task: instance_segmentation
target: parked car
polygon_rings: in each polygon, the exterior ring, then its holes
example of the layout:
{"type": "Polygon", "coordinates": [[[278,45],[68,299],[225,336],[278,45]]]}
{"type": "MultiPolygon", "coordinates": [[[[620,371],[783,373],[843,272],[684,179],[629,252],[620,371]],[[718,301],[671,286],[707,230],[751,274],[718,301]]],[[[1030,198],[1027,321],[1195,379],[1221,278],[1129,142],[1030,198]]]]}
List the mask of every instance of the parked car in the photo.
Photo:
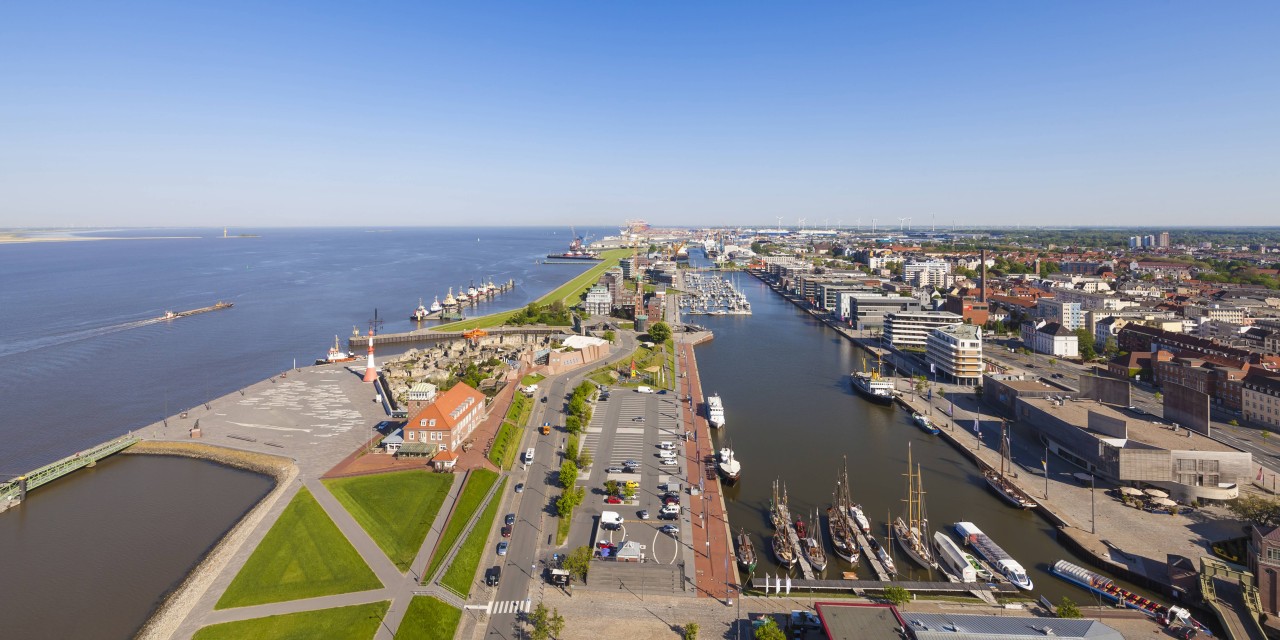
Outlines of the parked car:
{"type": "Polygon", "coordinates": [[[646,520],[650,519],[650,514],[648,510],[639,510],[637,516],[642,520],[646,520]]]}
{"type": "Polygon", "coordinates": [[[679,504],[679,497],[666,497],[662,500],[664,505],[679,504]]]}
{"type": "Polygon", "coordinates": [[[614,466],[615,467],[609,467],[604,471],[611,474],[619,473],[623,473],[623,468],[614,466]]]}
{"type": "Polygon", "coordinates": [[[544,395],[541,399],[541,403],[546,403],[548,402],[548,398],[545,396],[544,395]]]}
{"type": "Polygon", "coordinates": [[[487,586],[498,586],[501,574],[501,566],[494,566],[486,571],[486,576],[485,581],[487,586]]]}
{"type": "Polygon", "coordinates": [[[498,544],[497,549],[497,555],[501,556],[505,556],[508,550],[508,546],[509,546],[507,541],[503,541],[498,544]]]}
{"type": "Polygon", "coordinates": [[[659,511],[658,518],[662,520],[675,520],[679,518],[679,511],[672,512],[663,510],[665,511],[659,511]]]}
{"type": "Polygon", "coordinates": [[[659,529],[660,532],[665,534],[672,535],[679,533],[679,528],[673,524],[669,524],[661,526],[659,529]]]}
{"type": "Polygon", "coordinates": [[[624,501],[617,496],[611,495],[604,500],[608,504],[620,504],[624,501]]]}
{"type": "Polygon", "coordinates": [[[633,459],[629,459],[625,461],[624,460],[623,465],[625,466],[634,468],[639,467],[639,463],[633,459]]]}
{"type": "Polygon", "coordinates": [[[512,532],[513,528],[511,525],[504,525],[501,529],[501,533],[502,537],[507,538],[511,537],[512,532]]]}
{"type": "Polygon", "coordinates": [[[505,516],[504,523],[509,526],[514,525],[516,520],[516,516],[514,513],[510,513],[505,516]]]}
{"type": "Polygon", "coordinates": [[[524,483],[517,483],[514,488],[514,492],[517,493],[522,493],[524,489],[524,483]]]}

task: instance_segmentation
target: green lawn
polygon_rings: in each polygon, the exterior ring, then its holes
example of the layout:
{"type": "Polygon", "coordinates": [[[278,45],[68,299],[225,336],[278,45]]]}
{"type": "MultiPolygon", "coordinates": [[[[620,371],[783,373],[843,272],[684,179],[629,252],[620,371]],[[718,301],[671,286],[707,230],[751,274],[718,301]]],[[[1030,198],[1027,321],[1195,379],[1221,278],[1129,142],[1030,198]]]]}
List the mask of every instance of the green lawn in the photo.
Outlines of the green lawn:
{"type": "Polygon", "coordinates": [[[214,608],[223,609],[374,589],[383,586],[308,490],[304,486],[289,504],[229,586],[214,608]]]}
{"type": "Polygon", "coordinates": [[[450,587],[458,593],[470,595],[472,582],[480,561],[484,554],[487,541],[492,530],[496,513],[501,502],[502,491],[505,486],[505,478],[500,483],[498,492],[489,502],[476,525],[466,539],[451,563],[441,581],[445,586],[450,587]]]}
{"type": "Polygon", "coordinates": [[[324,638],[328,640],[368,640],[373,637],[390,604],[389,600],[359,605],[310,611],[237,621],[212,625],[200,629],[194,636],[194,640],[239,640],[250,638],[257,640],[309,640],[315,638],[324,638]]]}
{"type": "Polygon", "coordinates": [[[428,571],[423,575],[424,580],[434,575],[440,564],[459,537],[467,522],[477,511],[483,498],[498,479],[498,473],[482,469],[470,472],[466,484],[460,492],[448,522],[432,556],[428,571]]]}
{"type": "MultiPolygon", "coordinates": [[[[556,300],[561,300],[567,307],[577,304],[582,294],[594,284],[602,273],[619,264],[620,260],[632,255],[632,249],[614,249],[602,252],[602,261],[558,288],[550,292],[535,302],[539,305],[546,305],[556,300]]],[[[516,312],[513,310],[440,325],[432,329],[439,331],[460,331],[468,329],[500,326],[516,312]]]]}
{"type": "Polygon", "coordinates": [[[557,526],[556,545],[562,545],[565,541],[569,533],[572,519],[572,512],[569,514],[558,518],[557,526]]]}
{"type": "Polygon", "coordinates": [[[534,384],[536,384],[546,377],[540,374],[534,373],[525,376],[521,381],[521,386],[528,386],[534,384]]]}
{"type": "Polygon", "coordinates": [[[462,612],[430,596],[415,596],[411,601],[395,636],[395,640],[452,640],[462,612]]]}
{"type": "Polygon", "coordinates": [[[521,394],[517,394],[513,399],[503,419],[518,426],[525,426],[520,420],[520,416],[525,414],[525,405],[532,405],[532,399],[528,398],[521,394]]]}
{"type": "Polygon", "coordinates": [[[508,422],[503,422],[495,438],[494,443],[490,449],[488,459],[497,467],[509,470],[513,464],[520,442],[520,437],[523,432],[508,422]]]}
{"type": "Polygon", "coordinates": [[[402,572],[406,571],[412,563],[454,480],[453,474],[438,474],[423,470],[407,471],[325,481],[326,486],[402,572]]]}

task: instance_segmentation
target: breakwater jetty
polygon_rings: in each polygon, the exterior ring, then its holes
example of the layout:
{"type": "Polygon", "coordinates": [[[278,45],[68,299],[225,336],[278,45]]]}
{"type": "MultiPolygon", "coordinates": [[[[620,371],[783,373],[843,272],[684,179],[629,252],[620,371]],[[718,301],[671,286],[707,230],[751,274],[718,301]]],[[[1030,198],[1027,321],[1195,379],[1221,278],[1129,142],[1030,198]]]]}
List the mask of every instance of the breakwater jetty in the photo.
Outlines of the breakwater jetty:
{"type": "MultiPolygon", "coordinates": [[[[384,345],[410,345],[431,344],[472,338],[461,331],[453,332],[418,329],[407,332],[380,334],[372,337],[375,346],[384,345]]],[[[571,327],[495,327],[483,329],[483,337],[500,339],[507,336],[534,337],[557,336],[569,337],[571,327]]],[[[349,338],[348,349],[354,351],[368,347],[370,336],[353,335],[349,338]]]]}
{"type": "Polygon", "coordinates": [[[21,503],[29,491],[60,478],[81,468],[94,466],[98,461],[123,450],[137,443],[139,439],[136,435],[130,433],[76,453],[0,484],[0,512],[21,503]]]}

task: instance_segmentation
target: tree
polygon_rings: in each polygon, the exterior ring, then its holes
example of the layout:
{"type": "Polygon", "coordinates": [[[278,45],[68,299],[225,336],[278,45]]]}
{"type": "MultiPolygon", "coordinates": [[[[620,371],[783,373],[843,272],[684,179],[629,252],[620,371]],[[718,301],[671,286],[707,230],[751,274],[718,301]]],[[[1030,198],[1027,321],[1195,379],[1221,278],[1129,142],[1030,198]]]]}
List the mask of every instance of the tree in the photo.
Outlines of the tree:
{"type": "Polygon", "coordinates": [[[1068,597],[1064,596],[1061,601],[1057,609],[1057,618],[1076,619],[1083,617],[1076,604],[1068,597]]]}
{"type": "Polygon", "coordinates": [[[883,593],[884,598],[896,606],[901,607],[911,601],[911,594],[904,588],[897,586],[889,586],[884,588],[883,593]]]}
{"type": "Polygon", "coordinates": [[[565,450],[565,458],[569,460],[577,460],[579,453],[579,443],[576,435],[570,435],[565,450]]]}
{"type": "Polygon", "coordinates": [[[695,622],[689,622],[684,625],[682,629],[682,640],[696,640],[698,634],[699,628],[698,624],[695,622]]]}
{"type": "Polygon", "coordinates": [[[565,460],[562,465],[559,474],[559,481],[562,487],[566,489],[572,488],[576,481],[578,474],[578,468],[576,463],[572,460],[565,460]]]}
{"type": "Polygon", "coordinates": [[[548,626],[549,611],[543,603],[539,602],[534,609],[528,615],[528,621],[533,628],[530,637],[534,640],[548,640],[550,637],[550,632],[548,626]]]}
{"type": "Polygon", "coordinates": [[[655,343],[662,344],[672,337],[672,332],[669,326],[664,322],[659,321],[652,324],[648,329],[648,335],[652,338],[655,343]]]}
{"type": "Polygon", "coordinates": [[[623,485],[622,489],[623,497],[628,500],[634,499],[636,491],[635,488],[629,485],[623,485]]]}
{"type": "Polygon", "coordinates": [[[976,398],[981,399],[983,395],[983,387],[980,383],[974,387],[974,394],[976,398]]]}
{"type": "Polygon", "coordinates": [[[1089,332],[1087,328],[1082,327],[1075,330],[1076,337],[1077,335],[1079,352],[1080,356],[1083,360],[1088,361],[1095,359],[1097,355],[1095,348],[1095,337],[1089,332]]]}
{"type": "Polygon", "coordinates": [[[613,330],[606,330],[603,334],[604,339],[611,343],[616,339],[616,332],[613,330]]]}
{"type": "Polygon", "coordinates": [[[592,549],[588,546],[580,546],[567,554],[562,563],[563,568],[570,573],[572,577],[580,581],[585,579],[588,572],[592,555],[592,549]]]}
{"type": "Polygon", "coordinates": [[[918,375],[913,378],[913,387],[917,395],[923,395],[925,389],[928,383],[927,378],[923,375],[918,375]]]}
{"type": "Polygon", "coordinates": [[[580,433],[582,428],[582,423],[580,418],[575,415],[568,415],[565,420],[565,427],[568,432],[575,435],[580,433]]]}
{"type": "Polygon", "coordinates": [[[615,480],[607,480],[605,483],[605,491],[607,495],[617,495],[619,486],[618,482],[615,480]]]}
{"type": "Polygon", "coordinates": [[[1162,393],[1158,391],[1153,394],[1153,396],[1156,402],[1162,402],[1164,397],[1162,393]]]}
{"type": "Polygon", "coordinates": [[[1234,515],[1255,525],[1268,526],[1273,526],[1280,523],[1280,501],[1259,496],[1244,495],[1228,502],[1227,507],[1234,515]]]}
{"type": "Polygon", "coordinates": [[[584,469],[592,465],[593,459],[589,450],[582,448],[577,457],[577,465],[580,469],[584,469]]]}
{"type": "Polygon", "coordinates": [[[777,625],[776,621],[772,617],[768,617],[765,623],[756,628],[753,636],[755,640],[786,640],[786,635],[777,625]]]}
{"type": "Polygon", "coordinates": [[[1111,359],[1116,357],[1120,353],[1115,336],[1108,336],[1104,344],[1103,353],[1106,358],[1111,359]]]}
{"type": "Polygon", "coordinates": [[[554,608],[547,620],[547,628],[553,638],[557,638],[563,633],[565,625],[565,620],[563,616],[558,613],[558,608],[554,608]]]}

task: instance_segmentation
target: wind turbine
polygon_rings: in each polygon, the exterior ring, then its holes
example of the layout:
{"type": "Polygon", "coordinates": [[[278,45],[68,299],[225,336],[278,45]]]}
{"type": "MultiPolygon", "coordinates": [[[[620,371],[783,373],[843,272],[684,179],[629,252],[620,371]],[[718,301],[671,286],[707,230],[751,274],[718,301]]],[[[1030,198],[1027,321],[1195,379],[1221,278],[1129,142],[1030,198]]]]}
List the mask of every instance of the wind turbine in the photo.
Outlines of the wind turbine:
{"type": "Polygon", "coordinates": [[[780,229],[782,228],[782,222],[783,216],[778,216],[776,217],[777,223],[777,228],[780,229]]]}
{"type": "Polygon", "coordinates": [[[824,218],[824,224],[827,230],[830,230],[830,222],[829,218],[824,218]]]}
{"type": "Polygon", "coordinates": [[[873,217],[872,220],[872,233],[874,234],[876,231],[876,223],[878,219],[873,217]]]}
{"type": "Polygon", "coordinates": [[[806,220],[806,218],[800,217],[802,218],[798,218],[798,227],[797,231],[803,230],[806,220]]]}
{"type": "Polygon", "coordinates": [[[900,232],[904,231],[905,226],[905,222],[911,218],[905,217],[900,217],[898,219],[900,223],[900,232]]]}

